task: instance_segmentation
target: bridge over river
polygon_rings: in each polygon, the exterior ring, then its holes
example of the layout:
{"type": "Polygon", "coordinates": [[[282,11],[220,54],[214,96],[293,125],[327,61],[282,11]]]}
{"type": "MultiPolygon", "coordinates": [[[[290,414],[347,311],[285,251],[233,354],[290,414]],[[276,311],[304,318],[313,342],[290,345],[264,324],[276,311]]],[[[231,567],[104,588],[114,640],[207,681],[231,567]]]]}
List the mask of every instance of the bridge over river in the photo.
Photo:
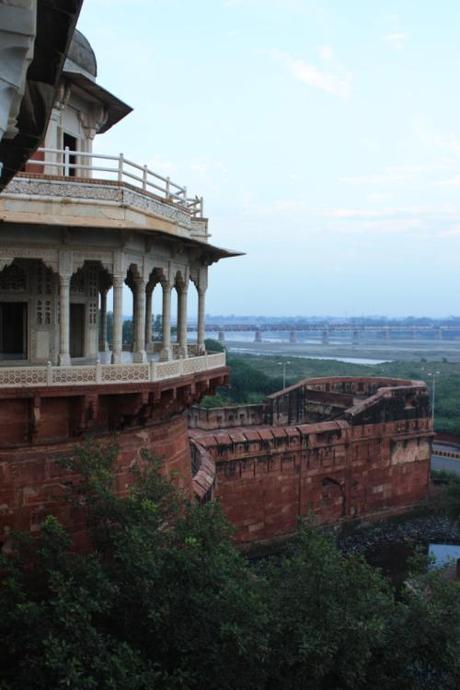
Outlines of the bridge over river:
{"type": "MultiPolygon", "coordinates": [[[[279,335],[280,339],[294,344],[304,335],[309,335],[317,338],[326,346],[332,338],[348,339],[352,344],[368,341],[381,341],[388,343],[393,340],[398,341],[405,339],[414,341],[422,339],[433,341],[460,341],[460,325],[411,325],[403,324],[381,325],[359,325],[347,323],[283,323],[279,322],[273,323],[207,323],[206,328],[208,334],[217,334],[219,342],[225,342],[226,335],[242,333],[254,333],[254,342],[263,342],[264,335],[273,334],[279,335]]],[[[189,331],[196,331],[197,325],[191,324],[187,327],[189,331]]]]}

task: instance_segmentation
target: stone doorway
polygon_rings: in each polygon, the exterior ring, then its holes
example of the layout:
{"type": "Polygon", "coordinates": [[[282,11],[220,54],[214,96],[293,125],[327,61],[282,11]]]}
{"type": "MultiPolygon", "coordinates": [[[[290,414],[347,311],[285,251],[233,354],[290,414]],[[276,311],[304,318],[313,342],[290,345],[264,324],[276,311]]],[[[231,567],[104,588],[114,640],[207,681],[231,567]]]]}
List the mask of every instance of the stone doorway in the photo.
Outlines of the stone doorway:
{"type": "Polygon", "coordinates": [[[71,358],[79,358],[85,356],[85,349],[84,345],[85,337],[85,304],[75,303],[70,303],[70,354],[71,358]]]}
{"type": "Polygon", "coordinates": [[[0,304],[0,357],[3,359],[27,359],[27,303],[21,302],[4,302],[0,304]]]}

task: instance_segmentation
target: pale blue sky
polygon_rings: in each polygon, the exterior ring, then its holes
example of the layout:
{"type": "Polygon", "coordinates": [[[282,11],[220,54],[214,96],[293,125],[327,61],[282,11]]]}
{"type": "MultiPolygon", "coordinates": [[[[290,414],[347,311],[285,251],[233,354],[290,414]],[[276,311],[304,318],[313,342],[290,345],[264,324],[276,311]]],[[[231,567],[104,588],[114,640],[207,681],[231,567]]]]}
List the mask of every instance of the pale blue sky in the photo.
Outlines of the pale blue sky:
{"type": "Polygon", "coordinates": [[[134,107],[134,113],[96,141],[95,150],[122,153],[163,173],[204,197],[213,243],[247,252],[247,256],[212,266],[207,311],[214,314],[358,315],[370,314],[443,316],[460,312],[460,2],[454,0],[166,0],[85,0],[79,25],[96,50],[100,83],[134,107]]]}

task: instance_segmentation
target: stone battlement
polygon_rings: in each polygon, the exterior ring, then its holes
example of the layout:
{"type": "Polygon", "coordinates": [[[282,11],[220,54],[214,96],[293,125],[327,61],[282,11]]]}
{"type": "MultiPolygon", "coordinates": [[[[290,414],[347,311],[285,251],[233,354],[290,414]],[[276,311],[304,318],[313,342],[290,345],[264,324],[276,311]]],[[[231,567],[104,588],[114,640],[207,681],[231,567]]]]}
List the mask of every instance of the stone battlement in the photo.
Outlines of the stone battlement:
{"type": "Polygon", "coordinates": [[[390,379],[329,379],[308,379],[270,396],[259,406],[239,406],[202,411],[193,408],[191,437],[213,458],[216,468],[216,497],[221,500],[226,515],[236,527],[236,540],[243,544],[268,540],[294,532],[300,518],[312,515],[320,522],[332,522],[383,512],[399,511],[423,499],[428,488],[433,431],[426,385],[421,382],[390,379]],[[252,423],[257,419],[263,420],[260,425],[252,423]],[[333,419],[327,417],[331,410],[333,419]]]}

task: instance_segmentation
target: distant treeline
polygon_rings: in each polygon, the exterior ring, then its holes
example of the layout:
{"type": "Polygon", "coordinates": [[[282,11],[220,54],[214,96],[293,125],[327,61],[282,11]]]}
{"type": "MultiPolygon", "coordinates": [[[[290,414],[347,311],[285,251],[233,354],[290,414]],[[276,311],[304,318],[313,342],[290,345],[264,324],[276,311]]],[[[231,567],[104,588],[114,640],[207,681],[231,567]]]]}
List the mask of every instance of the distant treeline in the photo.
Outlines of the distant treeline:
{"type": "Polygon", "coordinates": [[[392,318],[384,316],[371,316],[349,317],[327,316],[313,316],[309,317],[301,316],[268,316],[254,315],[250,316],[226,315],[207,315],[207,323],[230,324],[284,324],[327,324],[331,325],[336,324],[349,324],[357,326],[431,326],[435,327],[446,326],[460,326],[460,316],[451,316],[443,318],[419,317],[410,316],[402,318],[392,318]]]}

